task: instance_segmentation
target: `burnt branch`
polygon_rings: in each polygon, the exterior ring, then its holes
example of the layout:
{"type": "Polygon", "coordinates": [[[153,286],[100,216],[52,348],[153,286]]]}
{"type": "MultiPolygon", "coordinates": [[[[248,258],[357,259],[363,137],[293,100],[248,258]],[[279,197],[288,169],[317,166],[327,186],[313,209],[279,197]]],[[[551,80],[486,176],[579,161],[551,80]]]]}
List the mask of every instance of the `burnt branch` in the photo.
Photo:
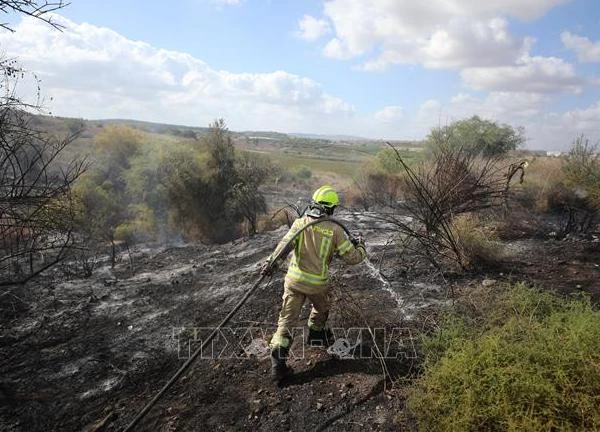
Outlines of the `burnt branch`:
{"type": "MultiPolygon", "coordinates": [[[[20,14],[38,19],[46,23],[55,29],[61,30],[65,27],[56,21],[52,13],[69,5],[69,2],[55,1],[21,0],[4,0],[0,2],[0,12],[7,14],[11,14],[13,13],[20,14]]],[[[0,27],[12,32],[15,32],[7,21],[3,23],[0,23],[0,27]]]]}
{"type": "Polygon", "coordinates": [[[393,225],[399,234],[415,240],[406,243],[406,247],[412,248],[440,270],[444,262],[450,261],[458,264],[463,269],[467,268],[469,261],[453,224],[454,219],[459,215],[476,213],[501,206],[505,201],[511,180],[520,170],[522,175],[526,163],[512,164],[508,170],[505,161],[497,156],[487,156],[459,146],[451,146],[439,143],[430,160],[410,166],[405,162],[400,153],[393,145],[387,143],[394,151],[395,158],[403,169],[402,175],[395,177],[395,181],[399,182],[402,195],[392,199],[387,194],[377,202],[377,194],[372,194],[375,199],[374,204],[383,209],[374,217],[393,225]]]}
{"type": "Polygon", "coordinates": [[[0,285],[22,284],[61,261],[74,242],[74,229],[76,218],[76,204],[71,192],[73,184],[87,168],[87,161],[78,159],[70,160],[64,154],[66,149],[81,133],[81,129],[72,130],[67,136],[60,138],[52,136],[35,128],[32,123],[34,116],[30,111],[40,111],[39,99],[32,105],[21,101],[14,95],[18,80],[23,78],[25,73],[15,61],[0,61],[0,69],[3,73],[3,78],[0,82],[4,95],[0,95],[0,285]]]}

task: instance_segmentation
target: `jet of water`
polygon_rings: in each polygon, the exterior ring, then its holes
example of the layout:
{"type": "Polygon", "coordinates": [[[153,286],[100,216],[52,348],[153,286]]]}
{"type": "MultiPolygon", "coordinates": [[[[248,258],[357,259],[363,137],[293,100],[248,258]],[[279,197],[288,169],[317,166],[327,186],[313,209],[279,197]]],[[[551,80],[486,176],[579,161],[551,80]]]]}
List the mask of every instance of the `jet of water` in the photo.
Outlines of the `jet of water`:
{"type": "Polygon", "coordinates": [[[374,278],[380,281],[382,286],[382,289],[390,293],[393,299],[396,301],[397,307],[401,307],[404,302],[403,298],[394,290],[389,282],[375,266],[367,257],[363,261],[369,271],[369,274],[374,278]]]}

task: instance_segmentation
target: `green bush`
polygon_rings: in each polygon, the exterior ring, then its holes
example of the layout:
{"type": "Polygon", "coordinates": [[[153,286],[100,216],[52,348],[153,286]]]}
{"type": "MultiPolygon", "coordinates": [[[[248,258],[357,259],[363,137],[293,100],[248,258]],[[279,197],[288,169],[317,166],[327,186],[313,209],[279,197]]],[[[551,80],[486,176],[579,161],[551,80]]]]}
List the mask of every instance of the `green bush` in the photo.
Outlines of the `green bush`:
{"type": "Polygon", "coordinates": [[[512,126],[504,124],[499,124],[493,121],[482,119],[476,115],[469,118],[456,121],[446,126],[433,128],[431,132],[427,137],[426,146],[433,151],[439,151],[440,146],[446,146],[452,148],[460,148],[473,154],[480,153],[488,157],[502,155],[516,149],[525,142],[524,131],[522,128],[513,128],[512,126]]]}
{"type": "Polygon", "coordinates": [[[311,178],[312,176],[312,172],[309,167],[304,166],[302,166],[296,170],[295,177],[299,180],[307,180],[311,178]]]}
{"type": "Polygon", "coordinates": [[[408,406],[417,419],[420,430],[453,431],[475,430],[496,431],[600,430],[600,314],[585,300],[565,300],[518,285],[513,289],[475,310],[475,321],[452,315],[438,331],[423,342],[426,359],[423,374],[408,392],[408,406]]]}

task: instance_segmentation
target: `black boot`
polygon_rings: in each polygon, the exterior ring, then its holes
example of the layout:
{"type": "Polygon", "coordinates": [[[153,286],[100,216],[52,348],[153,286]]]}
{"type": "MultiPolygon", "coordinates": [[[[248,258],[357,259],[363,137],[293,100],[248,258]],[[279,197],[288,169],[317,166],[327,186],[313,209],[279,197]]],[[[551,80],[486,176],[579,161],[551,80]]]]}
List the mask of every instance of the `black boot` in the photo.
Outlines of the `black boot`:
{"type": "Polygon", "coordinates": [[[289,348],[277,347],[272,349],[271,354],[271,377],[274,381],[279,382],[292,372],[291,368],[286,364],[286,360],[289,352],[289,348]]]}
{"type": "Polygon", "coordinates": [[[321,347],[326,348],[332,345],[334,341],[334,337],[332,331],[329,329],[324,329],[319,331],[315,330],[309,328],[309,333],[308,337],[307,344],[312,347],[321,347]]]}

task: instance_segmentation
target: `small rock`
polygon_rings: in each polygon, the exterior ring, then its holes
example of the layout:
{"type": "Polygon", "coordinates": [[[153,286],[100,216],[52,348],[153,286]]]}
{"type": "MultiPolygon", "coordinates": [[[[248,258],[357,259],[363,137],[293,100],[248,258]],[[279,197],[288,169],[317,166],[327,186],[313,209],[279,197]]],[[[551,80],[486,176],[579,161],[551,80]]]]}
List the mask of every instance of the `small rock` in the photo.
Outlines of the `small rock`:
{"type": "Polygon", "coordinates": [[[323,408],[323,404],[319,402],[317,402],[316,406],[317,410],[322,410],[323,408]]]}
{"type": "Polygon", "coordinates": [[[488,287],[493,285],[497,283],[497,281],[493,279],[486,279],[482,281],[482,285],[485,287],[488,287]]]}
{"type": "Polygon", "coordinates": [[[384,415],[381,414],[376,416],[375,417],[373,420],[375,424],[380,425],[384,424],[386,421],[386,419],[384,415]]]}

